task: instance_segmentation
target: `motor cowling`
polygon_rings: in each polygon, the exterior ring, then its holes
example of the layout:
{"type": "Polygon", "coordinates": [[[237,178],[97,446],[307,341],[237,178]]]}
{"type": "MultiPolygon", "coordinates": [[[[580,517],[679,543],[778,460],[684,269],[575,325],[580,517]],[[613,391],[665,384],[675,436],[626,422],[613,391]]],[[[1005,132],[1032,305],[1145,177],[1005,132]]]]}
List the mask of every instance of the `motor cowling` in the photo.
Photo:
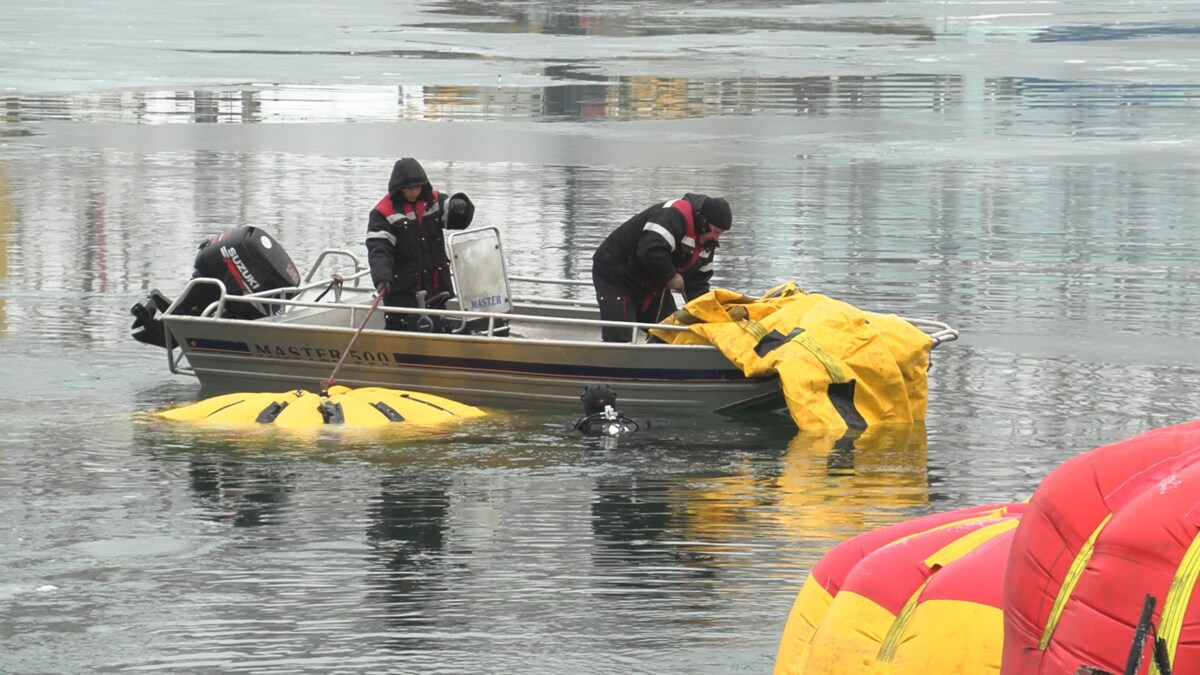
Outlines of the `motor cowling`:
{"type": "MultiPolygon", "coordinates": [[[[301,277],[291,258],[280,244],[259,227],[245,226],[224,231],[201,243],[194,264],[193,278],[213,278],[222,281],[229,295],[246,295],[298,285],[301,277]]],[[[191,292],[186,299],[189,313],[198,314],[220,296],[216,287],[202,285],[193,288],[194,299],[191,292]]],[[[267,316],[270,310],[258,305],[239,303],[228,303],[224,314],[228,317],[253,320],[267,316]]]]}
{"type": "Polygon", "coordinates": [[[194,264],[193,278],[204,277],[220,279],[230,293],[244,295],[298,285],[300,281],[300,275],[291,258],[281,245],[264,230],[253,226],[245,226],[224,231],[201,243],[194,264]]]}
{"type": "MultiPolygon", "coordinates": [[[[222,281],[228,295],[245,295],[296,286],[300,283],[300,275],[292,259],[282,246],[263,229],[253,226],[244,226],[226,230],[201,242],[195,259],[192,278],[212,278],[222,281]]],[[[130,332],[136,340],[165,347],[165,331],[160,318],[172,302],[155,288],[147,298],[131,307],[131,313],[135,318],[130,332]]],[[[215,285],[202,284],[193,287],[179,302],[174,313],[197,316],[221,296],[215,285]]],[[[270,305],[235,302],[226,304],[224,317],[252,320],[268,316],[271,312],[270,305]]]]}

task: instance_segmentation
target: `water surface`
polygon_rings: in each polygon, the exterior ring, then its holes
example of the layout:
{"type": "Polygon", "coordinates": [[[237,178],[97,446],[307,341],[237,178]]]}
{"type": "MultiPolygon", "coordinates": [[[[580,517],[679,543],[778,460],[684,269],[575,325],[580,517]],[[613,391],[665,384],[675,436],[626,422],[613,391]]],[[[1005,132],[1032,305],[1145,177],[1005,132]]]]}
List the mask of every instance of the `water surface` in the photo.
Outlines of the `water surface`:
{"type": "Polygon", "coordinates": [[[1060,461],[1098,445],[1195,417],[1198,242],[1197,3],[777,3],[577,2],[291,3],[258,7],[217,0],[181,7],[92,1],[6,7],[0,27],[0,406],[7,423],[0,435],[0,670],[18,672],[126,671],[239,672],[766,672],[802,578],[827,548],[853,534],[934,510],[1024,498],[1060,461]],[[963,337],[935,351],[925,428],[876,430],[857,441],[799,435],[779,416],[715,418],[684,410],[615,445],[576,437],[562,426],[576,410],[511,410],[432,436],[301,436],[186,430],[148,420],[145,412],[200,397],[196,382],[168,374],[163,352],[128,339],[129,307],[156,286],[172,296],[188,278],[198,241],[227,227],[253,223],[273,233],[303,268],[326,246],[361,251],[367,212],[383,192],[392,161],[416,155],[438,186],[470,192],[481,224],[500,226],[513,275],[587,278],[592,250],[611,228],[644,206],[691,190],[728,196],[736,219],[718,254],[718,284],[752,293],[788,280],[871,309],[951,322],[963,337]]]}

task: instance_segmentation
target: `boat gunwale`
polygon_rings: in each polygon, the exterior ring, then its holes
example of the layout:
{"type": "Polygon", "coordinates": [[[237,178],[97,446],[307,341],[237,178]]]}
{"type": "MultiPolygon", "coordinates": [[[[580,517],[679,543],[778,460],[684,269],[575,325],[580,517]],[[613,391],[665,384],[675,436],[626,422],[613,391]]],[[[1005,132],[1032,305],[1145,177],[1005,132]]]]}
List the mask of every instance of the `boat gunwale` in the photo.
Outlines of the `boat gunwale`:
{"type": "MultiPolygon", "coordinates": [[[[226,302],[331,310],[347,310],[349,316],[348,329],[356,326],[356,314],[366,308],[373,289],[355,285],[347,289],[341,288],[337,296],[347,291],[364,295],[363,303],[321,302],[275,297],[288,293],[297,294],[327,285],[325,281],[245,295],[232,295],[218,278],[193,278],[164,313],[164,319],[188,317],[174,312],[195,285],[216,285],[220,291],[220,297],[204,309],[199,316],[189,317],[217,322],[238,321],[286,324],[287,312],[258,319],[247,320],[223,316],[226,302]]],[[[489,332],[482,334],[458,333],[440,334],[448,339],[459,340],[468,337],[491,337],[496,321],[510,321],[593,327],[624,327],[647,330],[652,329],[676,332],[690,332],[689,326],[548,316],[518,312],[517,307],[538,307],[536,298],[521,298],[522,305],[514,305],[514,311],[503,313],[456,309],[431,309],[387,306],[386,312],[390,313],[468,319],[489,319],[489,332]]],[[[958,331],[942,321],[899,317],[922,331],[934,341],[934,346],[957,339],[958,331]]],[[[601,343],[595,340],[565,340],[572,344],[590,344],[632,345],[639,348],[652,347],[697,347],[703,349],[717,349],[711,345],[680,345],[645,342],[621,343],[601,343]]],[[[573,305],[563,305],[560,298],[547,298],[550,302],[545,307],[589,309],[593,307],[581,301],[573,305]]],[[[540,338],[506,337],[505,339],[529,340],[544,343],[549,341],[540,338]]],[[[303,324],[309,328],[326,328],[342,330],[338,327],[303,324]]],[[[356,280],[368,272],[363,270],[350,277],[356,280]]],[[[548,279],[542,283],[554,284],[565,280],[548,279]]],[[[428,333],[427,338],[439,335],[428,333]]]]}

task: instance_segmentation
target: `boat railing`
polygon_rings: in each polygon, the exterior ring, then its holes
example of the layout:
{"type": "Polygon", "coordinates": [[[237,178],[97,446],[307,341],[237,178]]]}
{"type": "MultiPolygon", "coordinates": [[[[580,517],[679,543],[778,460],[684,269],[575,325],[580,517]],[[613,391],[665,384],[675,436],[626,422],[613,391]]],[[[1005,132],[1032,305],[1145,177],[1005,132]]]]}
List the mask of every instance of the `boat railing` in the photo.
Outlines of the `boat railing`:
{"type": "MultiPolygon", "coordinates": [[[[326,249],[320,253],[305,279],[306,284],[298,288],[276,290],[264,292],[259,296],[297,295],[301,291],[322,286],[325,282],[310,282],[327,257],[344,256],[352,262],[355,272],[345,277],[346,281],[353,281],[355,287],[362,288],[358,281],[369,275],[369,270],[352,251],[341,249],[326,249]]],[[[513,294],[512,300],[519,303],[538,304],[550,307],[577,307],[584,306],[595,307],[595,301],[587,294],[581,298],[565,298],[542,294],[530,296],[513,294]]],[[[926,319],[902,318],[928,334],[934,340],[934,346],[956,340],[960,333],[944,322],[926,319]]],[[[590,280],[514,275],[507,275],[507,280],[539,287],[593,287],[590,280]]],[[[433,315],[433,311],[396,309],[389,308],[388,312],[426,314],[433,315]]],[[[334,290],[334,301],[341,302],[341,285],[334,290]]],[[[585,320],[589,325],[602,326],[607,324],[598,320],[585,320]]],[[[607,322],[611,325],[631,325],[626,322],[607,322]]],[[[674,327],[652,324],[657,327],[675,329],[674,327]]],[[[350,320],[353,324],[353,312],[350,320]]],[[[487,316],[496,316],[493,312],[487,316]]]]}
{"type": "MultiPolygon", "coordinates": [[[[324,282],[287,289],[275,289],[247,295],[232,295],[220,279],[200,277],[190,280],[177,299],[164,311],[164,316],[180,315],[177,310],[192,289],[201,285],[213,285],[219,289],[219,297],[194,317],[218,321],[274,321],[287,320],[290,309],[303,308],[346,311],[346,328],[355,329],[369,310],[367,297],[374,290],[359,286],[348,289],[364,296],[364,301],[355,303],[288,299],[279,295],[320,287],[324,282]],[[251,305],[260,310],[266,305],[276,309],[257,319],[244,319],[227,316],[226,311],[230,303],[251,305]]],[[[689,327],[650,323],[611,321],[514,313],[501,313],[467,310],[396,307],[388,306],[388,313],[459,319],[463,326],[471,319],[487,320],[487,329],[472,334],[481,337],[494,337],[499,322],[517,319],[525,323],[565,325],[600,329],[607,326],[635,329],[657,329],[680,332],[687,332],[689,327]]],[[[194,374],[191,368],[183,363],[185,358],[180,349],[177,355],[173,334],[167,329],[165,335],[169,369],[174,374],[194,374]]],[[[684,345],[699,348],[711,348],[707,345],[684,345]]],[[[676,346],[664,344],[647,346],[676,346]]]]}
{"type": "MultiPolygon", "coordinates": [[[[332,258],[338,256],[344,256],[349,258],[354,268],[354,272],[342,278],[346,280],[353,280],[357,286],[357,281],[369,274],[369,268],[365,267],[353,252],[343,249],[325,249],[320,253],[310,269],[304,280],[306,285],[310,283],[327,258],[332,258]]],[[[318,285],[325,282],[317,282],[318,285]]]]}
{"type": "MultiPolygon", "coordinates": [[[[267,304],[280,307],[347,310],[349,314],[346,327],[356,327],[361,320],[356,314],[367,310],[366,295],[374,291],[361,287],[350,290],[364,294],[364,303],[321,302],[274,297],[280,289],[245,295],[233,295],[228,293],[224,284],[219,279],[197,278],[191,280],[179,297],[185,297],[192,286],[200,284],[212,284],[218,286],[221,292],[219,299],[209,304],[197,317],[221,320],[246,320],[224,316],[228,303],[241,303],[255,305],[267,304]]],[[[676,326],[654,323],[644,323],[536,315],[531,314],[486,312],[474,310],[417,308],[389,306],[385,309],[388,313],[439,316],[451,318],[507,320],[517,318],[524,322],[578,326],[656,328],[675,331],[688,331],[687,326],[676,326]]],[[[276,313],[258,320],[270,320],[274,317],[283,317],[286,313],[276,313]]],[[[178,301],[170,306],[164,314],[173,315],[178,301]]]]}
{"type": "MultiPolygon", "coordinates": [[[[578,298],[557,297],[539,294],[534,296],[514,294],[513,300],[519,302],[537,303],[549,306],[573,306],[588,305],[595,306],[594,298],[590,290],[578,298]]],[[[510,275],[509,281],[540,287],[584,287],[592,289],[592,281],[557,278],[545,278],[510,275]]]]}
{"type": "MultiPolygon", "coordinates": [[[[245,320],[225,316],[228,303],[244,303],[254,307],[264,316],[261,320],[287,321],[293,309],[304,308],[328,310],[345,310],[347,315],[346,327],[355,329],[368,309],[367,301],[375,289],[360,284],[370,273],[355,254],[343,249],[326,249],[319,255],[300,285],[274,289],[246,295],[230,295],[224,283],[218,279],[201,277],[192,279],[163,315],[175,315],[181,303],[197,285],[214,285],[219,290],[218,297],[201,311],[197,317],[218,320],[245,320]],[[313,280],[325,259],[339,256],[348,258],[355,271],[345,276],[334,273],[331,279],[313,280]],[[363,302],[343,303],[343,290],[363,295],[363,302]],[[313,300],[301,299],[304,293],[319,290],[320,294],[313,300]],[[331,301],[319,302],[330,289],[333,293],[331,301]]],[[[652,329],[681,332],[690,330],[686,326],[537,315],[517,312],[502,313],[455,309],[388,307],[387,313],[440,317],[460,320],[460,327],[465,328],[468,320],[482,319],[487,321],[487,329],[476,333],[483,336],[494,336],[498,323],[515,318],[530,323],[569,325],[598,329],[606,326],[645,330],[652,329]]],[[[958,338],[958,330],[941,321],[901,317],[931,337],[935,346],[958,338]]],[[[535,297],[513,296],[515,301],[548,306],[576,307],[586,305],[594,307],[594,303],[581,299],[576,300],[539,295],[535,297]]],[[[192,374],[191,367],[183,365],[185,357],[174,342],[172,333],[168,329],[165,336],[170,372],[192,374]]],[[[590,286],[590,281],[512,276],[510,280],[541,285],[590,286]]]]}
{"type": "MultiPolygon", "coordinates": [[[[900,317],[919,328],[933,339],[935,345],[956,340],[959,334],[957,330],[943,322],[925,319],[914,319],[906,317],[900,317]]],[[[510,280],[529,284],[545,286],[582,286],[591,287],[593,283],[589,281],[558,278],[548,278],[517,276],[509,276],[510,280]]],[[[587,298],[581,299],[557,298],[539,295],[535,296],[514,296],[515,301],[532,302],[554,306],[573,306],[586,305],[595,306],[594,302],[587,298]]]]}
{"type": "Polygon", "coordinates": [[[905,317],[901,318],[925,332],[933,339],[935,347],[946,342],[956,341],[959,336],[959,331],[945,323],[940,321],[924,319],[916,319],[905,317]]]}
{"type": "MultiPolygon", "coordinates": [[[[282,308],[347,309],[347,327],[356,327],[361,320],[358,315],[366,309],[367,294],[374,291],[358,285],[350,290],[365,295],[362,303],[322,302],[274,297],[281,294],[320,287],[322,282],[289,289],[276,289],[248,295],[230,295],[221,280],[209,278],[197,278],[191,280],[179,297],[184,298],[193,286],[203,284],[215,285],[220,291],[219,298],[204,309],[198,316],[223,320],[237,320],[224,317],[226,304],[230,302],[262,306],[266,304],[282,308]]],[[[388,313],[438,316],[453,318],[500,320],[519,317],[523,322],[598,327],[610,326],[614,327],[651,328],[681,332],[690,330],[687,326],[678,326],[665,324],[615,321],[534,315],[515,312],[508,314],[456,309],[437,309],[397,307],[387,307],[388,313]]],[[[959,332],[942,321],[901,317],[928,334],[937,345],[957,339],[959,332]]],[[[166,310],[166,315],[175,314],[179,299],[166,310]]],[[[270,313],[275,317],[283,316],[285,312],[270,313]]]]}
{"type": "Polygon", "coordinates": [[[592,285],[592,281],[555,278],[527,277],[523,276],[509,275],[510,281],[514,281],[539,284],[570,286],[585,286],[590,288],[592,285]]]}

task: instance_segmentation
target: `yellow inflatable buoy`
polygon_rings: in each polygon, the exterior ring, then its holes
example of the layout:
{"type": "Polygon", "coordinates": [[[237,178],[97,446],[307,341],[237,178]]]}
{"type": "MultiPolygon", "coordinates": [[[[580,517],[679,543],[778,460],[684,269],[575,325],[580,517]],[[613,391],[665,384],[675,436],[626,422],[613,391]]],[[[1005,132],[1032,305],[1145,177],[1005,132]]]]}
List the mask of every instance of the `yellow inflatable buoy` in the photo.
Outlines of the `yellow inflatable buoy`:
{"type": "Polygon", "coordinates": [[[433,425],[455,420],[484,416],[483,412],[477,408],[431,394],[374,387],[353,390],[344,386],[334,386],[337,374],[351,348],[382,300],[383,294],[378,293],[327,380],[321,383],[319,393],[298,390],[280,393],[238,393],[219,396],[178,408],[159,412],[157,416],[170,420],[198,422],[226,426],[256,426],[265,425],[293,429],[317,429],[329,424],[348,428],[377,428],[402,423],[413,425],[433,425]]]}
{"type": "Polygon", "coordinates": [[[214,397],[178,408],[158,412],[156,416],[170,420],[229,426],[252,426],[267,425],[295,429],[308,429],[331,425],[359,428],[380,427],[398,424],[433,425],[463,419],[484,416],[484,412],[474,407],[431,394],[374,387],[352,389],[342,386],[329,387],[327,397],[301,390],[279,393],[237,393],[214,397]]]}

